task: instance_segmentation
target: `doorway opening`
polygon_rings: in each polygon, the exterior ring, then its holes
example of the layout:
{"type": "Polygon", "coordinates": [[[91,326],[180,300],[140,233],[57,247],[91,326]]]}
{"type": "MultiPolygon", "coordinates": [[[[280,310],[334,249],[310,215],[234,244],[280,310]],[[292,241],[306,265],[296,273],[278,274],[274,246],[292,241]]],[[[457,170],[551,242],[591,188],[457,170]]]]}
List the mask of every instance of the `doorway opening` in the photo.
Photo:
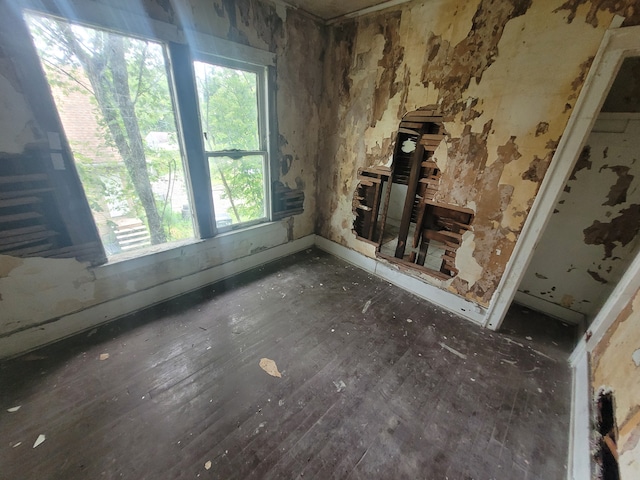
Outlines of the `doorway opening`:
{"type": "Polygon", "coordinates": [[[564,321],[579,324],[585,329],[590,325],[604,303],[609,297],[640,249],[640,160],[640,80],[640,57],[629,57],[624,60],[554,209],[546,228],[540,239],[514,299],[518,303],[564,321]]]}

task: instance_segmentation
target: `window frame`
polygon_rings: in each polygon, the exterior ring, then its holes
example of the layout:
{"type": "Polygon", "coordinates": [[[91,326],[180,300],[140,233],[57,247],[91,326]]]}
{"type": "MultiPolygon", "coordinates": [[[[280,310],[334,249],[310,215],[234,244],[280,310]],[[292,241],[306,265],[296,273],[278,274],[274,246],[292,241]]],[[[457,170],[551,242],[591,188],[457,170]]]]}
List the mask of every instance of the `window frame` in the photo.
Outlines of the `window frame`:
{"type": "MultiPolygon", "coordinates": [[[[200,51],[195,51],[192,56],[192,70],[195,61],[221,67],[246,71],[256,74],[256,91],[259,150],[208,150],[205,144],[200,111],[198,117],[200,133],[207,169],[209,169],[209,159],[218,157],[245,156],[261,156],[263,165],[264,215],[260,218],[234,224],[221,228],[216,226],[217,233],[221,233],[244,228],[266,222],[271,221],[272,217],[270,180],[270,172],[269,111],[268,99],[269,83],[268,66],[256,64],[200,51]]],[[[213,213],[215,222],[215,203],[212,198],[213,213]]],[[[196,79],[194,71],[193,78],[195,84],[196,79]]],[[[199,111],[199,103],[196,96],[197,105],[199,111]]]]}
{"type": "MultiPolygon", "coordinates": [[[[32,0],[22,0],[20,19],[27,24],[23,14],[43,15],[87,27],[99,29],[132,38],[158,43],[164,50],[172,105],[177,127],[177,132],[193,214],[194,238],[155,245],[129,253],[122,260],[137,258],[207,239],[222,233],[241,230],[273,221],[273,212],[271,186],[274,176],[274,136],[277,129],[275,95],[269,88],[275,77],[276,57],[273,53],[237,43],[208,34],[182,28],[138,14],[121,15],[122,11],[117,8],[99,5],[88,9],[81,6],[73,11],[61,11],[55,6],[48,7],[32,0]],[[215,210],[209,173],[209,157],[224,156],[225,151],[207,152],[204,147],[204,138],[200,121],[195,73],[192,66],[194,60],[253,72],[257,74],[258,125],[261,150],[245,153],[263,156],[264,216],[258,219],[221,228],[216,227],[215,210]]],[[[108,263],[121,260],[119,256],[106,257],[103,250],[92,264],[108,263]]],[[[92,224],[83,227],[95,234],[101,248],[102,243],[97,233],[95,222],[91,216],[92,224]]],[[[58,119],[60,137],[68,145],[68,138],[58,119]]],[[[84,189],[78,177],[77,181],[83,194],[82,200],[88,205],[84,189]]],[[[75,160],[70,149],[67,154],[75,172],[75,160]]],[[[48,86],[48,81],[42,70],[43,81],[48,86]]],[[[58,118],[57,107],[54,102],[53,107],[58,118]]],[[[51,95],[50,91],[43,95],[51,95]]]]}

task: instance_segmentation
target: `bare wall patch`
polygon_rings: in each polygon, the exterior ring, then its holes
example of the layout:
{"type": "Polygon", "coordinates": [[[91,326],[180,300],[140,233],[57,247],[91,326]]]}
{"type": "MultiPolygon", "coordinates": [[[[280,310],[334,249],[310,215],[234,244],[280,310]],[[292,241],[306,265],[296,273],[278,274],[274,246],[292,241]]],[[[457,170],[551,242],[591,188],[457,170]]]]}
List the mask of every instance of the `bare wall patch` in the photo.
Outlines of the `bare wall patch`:
{"type": "Polygon", "coordinates": [[[608,169],[614,172],[618,177],[616,183],[612,185],[607,196],[607,200],[602,206],[614,206],[627,202],[627,192],[635,176],[629,174],[630,167],[624,166],[604,166],[599,170],[608,169]]]}
{"type": "Polygon", "coordinates": [[[570,180],[577,180],[576,174],[580,171],[584,169],[590,170],[592,166],[592,163],[590,159],[591,153],[591,148],[589,145],[585,145],[576,163],[569,179],[570,180]]]}
{"type": "Polygon", "coordinates": [[[619,216],[612,219],[611,222],[604,223],[597,220],[589,227],[583,231],[586,244],[601,245],[605,248],[605,254],[604,259],[611,258],[613,254],[613,250],[618,244],[624,246],[633,240],[640,230],[640,205],[633,204],[621,211],[619,216]]]}
{"type": "Polygon", "coordinates": [[[473,78],[479,82],[487,68],[492,65],[498,55],[498,45],[508,21],[525,14],[532,4],[532,0],[513,0],[509,2],[497,2],[483,0],[478,6],[472,21],[472,27],[466,38],[453,47],[439,36],[432,35],[427,44],[422,72],[422,81],[426,88],[430,82],[440,91],[442,98],[441,111],[446,116],[455,114],[463,109],[465,105],[461,101],[463,93],[468,87],[473,78]]]}
{"type": "Polygon", "coordinates": [[[595,27],[599,26],[597,15],[599,11],[607,11],[613,14],[617,14],[626,17],[624,26],[637,25],[640,21],[640,9],[637,8],[637,2],[633,0],[568,0],[554,11],[554,13],[568,10],[567,23],[571,23],[575,18],[578,8],[583,5],[590,4],[590,8],[585,18],[585,22],[595,27]]]}

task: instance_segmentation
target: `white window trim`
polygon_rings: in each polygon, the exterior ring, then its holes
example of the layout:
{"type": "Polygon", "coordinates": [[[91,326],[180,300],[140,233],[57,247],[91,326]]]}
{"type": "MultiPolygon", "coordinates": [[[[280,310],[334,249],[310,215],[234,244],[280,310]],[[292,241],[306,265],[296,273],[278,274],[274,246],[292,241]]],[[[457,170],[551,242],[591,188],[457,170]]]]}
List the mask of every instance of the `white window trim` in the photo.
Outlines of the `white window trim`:
{"type": "Polygon", "coordinates": [[[264,65],[257,65],[247,62],[220,56],[198,50],[194,54],[192,60],[228,68],[235,68],[246,71],[256,73],[257,79],[258,123],[260,150],[208,150],[202,138],[204,152],[207,159],[214,157],[223,157],[241,153],[245,156],[263,156],[264,217],[217,229],[220,233],[239,229],[265,222],[271,221],[272,217],[271,179],[270,170],[271,158],[270,154],[271,148],[269,140],[270,124],[269,119],[268,90],[269,86],[268,67],[264,65]]]}

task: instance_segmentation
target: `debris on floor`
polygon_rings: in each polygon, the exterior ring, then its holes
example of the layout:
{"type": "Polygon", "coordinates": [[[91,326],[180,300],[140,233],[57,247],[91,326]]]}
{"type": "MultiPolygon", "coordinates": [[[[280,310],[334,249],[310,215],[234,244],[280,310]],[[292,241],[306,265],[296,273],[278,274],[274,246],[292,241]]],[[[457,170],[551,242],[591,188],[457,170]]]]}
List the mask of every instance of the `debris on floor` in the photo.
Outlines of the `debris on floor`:
{"type": "Polygon", "coordinates": [[[212,463],[210,460],[206,462],[204,466],[205,469],[208,470],[211,468],[212,464],[212,463]]]}
{"type": "Polygon", "coordinates": [[[276,363],[272,360],[267,358],[261,358],[259,365],[266,373],[272,376],[276,377],[281,378],[281,374],[278,370],[276,363]]]}
{"type": "Polygon", "coordinates": [[[362,313],[365,314],[369,308],[371,304],[371,300],[368,300],[365,304],[362,310],[362,313]]]}
{"type": "Polygon", "coordinates": [[[20,406],[14,406],[16,407],[12,407],[8,409],[7,408],[7,412],[12,413],[17,411],[22,407],[20,406]]]}
{"type": "Polygon", "coordinates": [[[467,355],[462,353],[455,349],[451,347],[450,347],[442,342],[439,342],[439,345],[443,348],[457,356],[465,360],[467,359],[467,355]]]}
{"type": "Polygon", "coordinates": [[[15,448],[21,445],[23,443],[20,441],[16,443],[11,447],[14,448],[15,448]]]}
{"type": "Polygon", "coordinates": [[[32,448],[35,448],[42,444],[46,439],[46,437],[44,434],[40,434],[34,443],[32,448]]]}
{"type": "Polygon", "coordinates": [[[109,358],[109,353],[103,353],[101,354],[100,354],[99,358],[101,361],[105,360],[109,358]]]}
{"type": "Polygon", "coordinates": [[[266,426],[266,422],[261,422],[256,429],[255,428],[254,435],[255,435],[259,434],[261,429],[262,429],[266,426]]]}
{"type": "Polygon", "coordinates": [[[337,381],[334,381],[333,383],[336,388],[336,391],[339,393],[346,389],[346,384],[341,380],[337,381]]]}

